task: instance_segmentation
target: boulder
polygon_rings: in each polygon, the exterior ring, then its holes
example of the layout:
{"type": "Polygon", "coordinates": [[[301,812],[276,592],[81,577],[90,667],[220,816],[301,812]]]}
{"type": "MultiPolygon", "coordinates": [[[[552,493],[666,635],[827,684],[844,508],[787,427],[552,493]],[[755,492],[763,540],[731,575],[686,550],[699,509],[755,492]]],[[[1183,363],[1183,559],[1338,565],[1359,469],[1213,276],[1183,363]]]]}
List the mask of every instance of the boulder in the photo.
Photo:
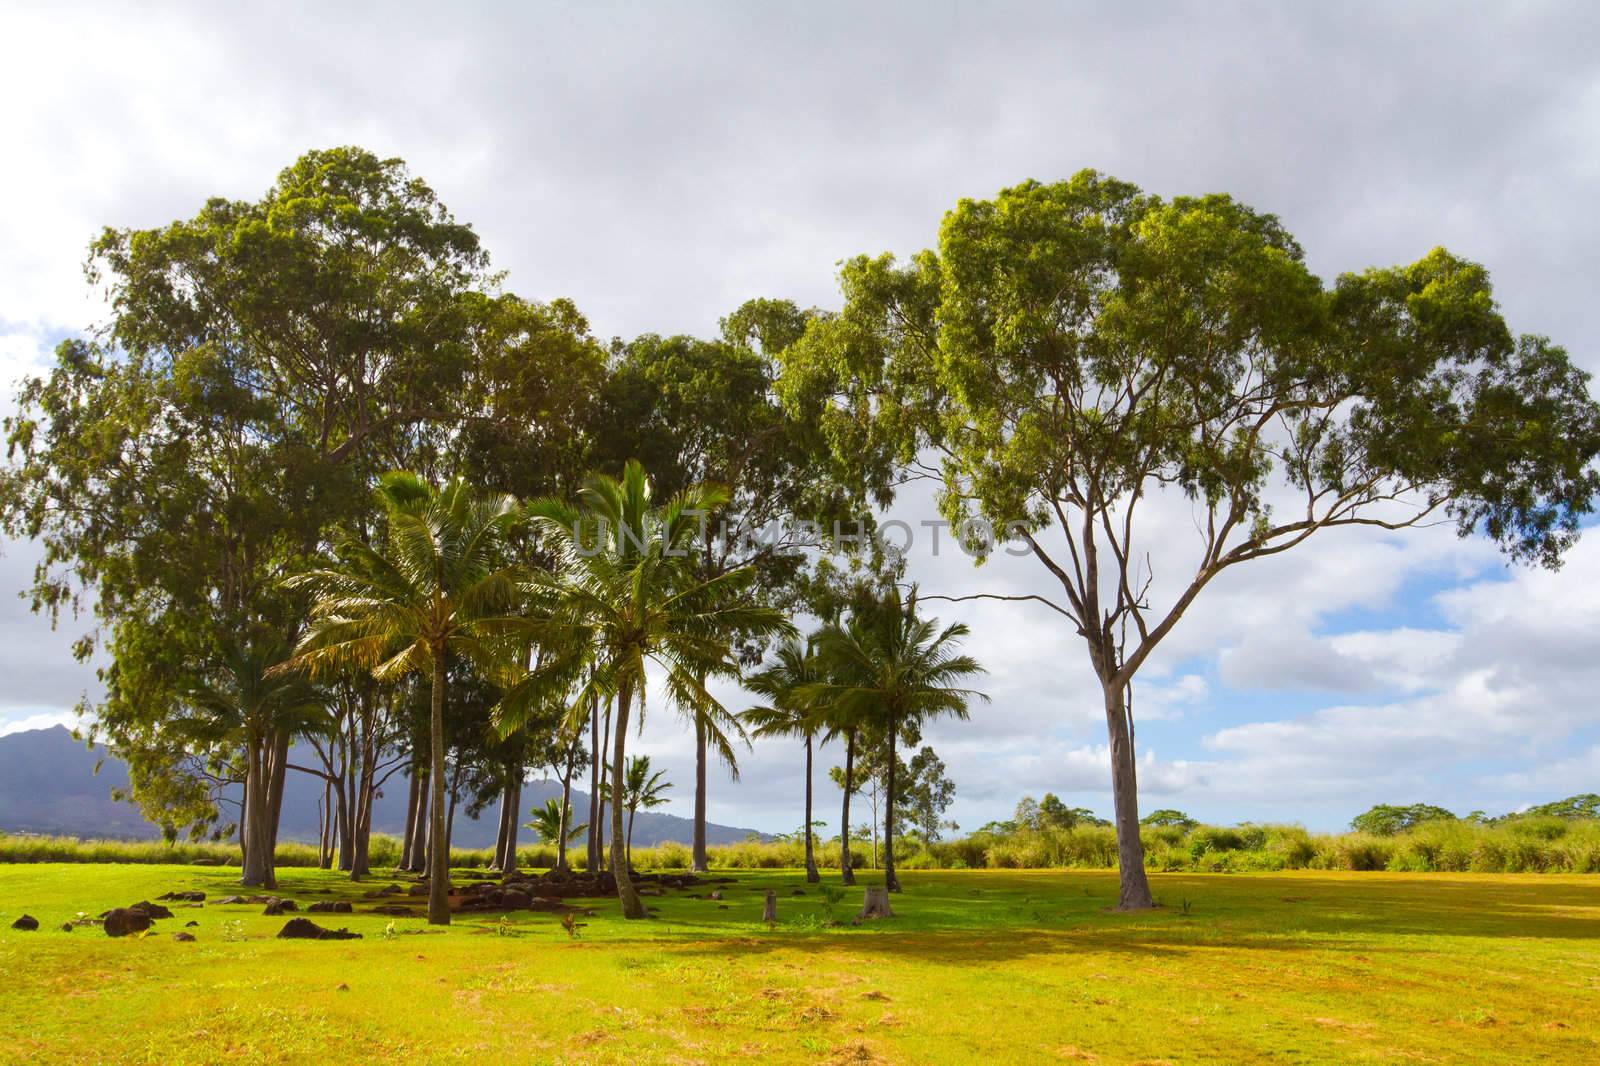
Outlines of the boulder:
{"type": "Polygon", "coordinates": [[[197,939],[194,935],[185,931],[178,931],[173,934],[173,940],[181,942],[193,942],[197,939]]]}
{"type": "Polygon", "coordinates": [[[117,908],[105,913],[103,928],[107,935],[113,937],[120,937],[142,932],[151,927],[152,919],[146,913],[129,908],[117,908]]]}
{"type": "Polygon", "coordinates": [[[315,913],[352,913],[352,907],[349,902],[340,900],[330,900],[326,901],[319,901],[312,903],[308,906],[307,911],[315,913]]]}
{"type": "Polygon", "coordinates": [[[270,916],[277,916],[287,913],[298,911],[298,905],[292,900],[275,898],[268,900],[262,914],[270,916]]]}
{"type": "Polygon", "coordinates": [[[156,898],[161,901],[194,902],[200,902],[206,899],[206,893],[202,891],[170,891],[156,898]]]}
{"type": "Polygon", "coordinates": [[[507,910],[515,910],[530,909],[532,905],[532,898],[526,893],[518,889],[506,888],[500,893],[501,901],[500,905],[507,910]]]}
{"type": "Polygon", "coordinates": [[[39,923],[37,919],[29,915],[25,914],[16,919],[12,924],[10,928],[22,931],[36,931],[39,927],[39,923]]]}
{"type": "Polygon", "coordinates": [[[305,918],[292,918],[277,934],[278,938],[291,939],[340,940],[361,938],[361,934],[351,932],[343,928],[336,930],[326,929],[305,918]]]}
{"type": "Polygon", "coordinates": [[[386,904],[372,908],[371,913],[400,917],[414,917],[418,914],[413,908],[399,904],[386,904]]]}
{"type": "Polygon", "coordinates": [[[186,928],[193,928],[198,927],[199,923],[192,920],[186,923],[186,928]]]}
{"type": "Polygon", "coordinates": [[[151,919],[169,919],[173,917],[172,911],[163,905],[147,901],[141,901],[131,905],[127,909],[143,912],[151,919]]]}

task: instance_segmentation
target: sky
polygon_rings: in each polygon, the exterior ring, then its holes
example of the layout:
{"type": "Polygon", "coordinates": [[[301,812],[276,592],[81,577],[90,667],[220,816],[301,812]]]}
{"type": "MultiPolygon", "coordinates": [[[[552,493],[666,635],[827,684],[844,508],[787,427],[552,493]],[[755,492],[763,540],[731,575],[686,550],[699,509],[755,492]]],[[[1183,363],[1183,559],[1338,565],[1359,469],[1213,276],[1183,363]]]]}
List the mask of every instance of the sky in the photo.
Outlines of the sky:
{"type": "MultiPolygon", "coordinates": [[[[719,317],[756,295],[837,307],[836,263],[859,252],[908,254],[932,244],[943,211],[1025,179],[1056,180],[1090,166],[1165,196],[1225,191],[1283,219],[1320,275],[1413,261],[1438,244],[1487,265],[1513,330],[1552,336],[1586,369],[1599,371],[1600,8],[1580,3],[1504,4],[1463,13],[1458,4],[1232,4],[1186,5],[948,3],[759,5],[739,3],[516,5],[40,5],[0,4],[0,318],[0,407],[10,410],[14,382],[45,367],[54,344],[104,321],[105,303],[83,280],[83,250],[101,226],[150,227],[193,214],[208,196],[255,197],[303,150],[352,143],[404,159],[483,240],[511,290],[532,298],[572,297],[601,337],[714,332],[719,317]]],[[[1434,528],[1396,536],[1331,531],[1278,558],[1233,570],[1207,590],[1142,673],[1136,697],[1142,802],[1218,821],[1295,821],[1331,831],[1374,802],[1424,802],[1497,812],[1600,787],[1600,534],[1582,540],[1559,573],[1508,568],[1492,546],[1434,528]]],[[[1075,637],[1046,609],[985,602],[939,605],[941,617],[966,620],[992,702],[926,732],[958,787],[952,818],[970,829],[1047,790],[1109,815],[1109,776],[1099,692],[1075,637]]],[[[37,553],[30,543],[6,543],[0,556],[0,733],[66,721],[95,680],[67,651],[82,622],[53,631],[18,599],[37,553]]],[[[801,760],[795,745],[764,741],[742,756],[741,781],[713,772],[712,820],[781,832],[800,824],[801,760]]],[[[913,551],[910,572],[928,594],[1037,591],[1045,575],[1034,560],[1001,559],[978,569],[947,545],[942,555],[913,551]]],[[[651,711],[638,746],[667,767],[678,814],[690,810],[693,739],[665,709],[651,711]]],[[[1159,500],[1149,516],[1158,596],[1171,595],[1195,535],[1183,500],[1159,500]]],[[[817,815],[836,823],[837,791],[820,778],[840,753],[822,751],[817,815]]],[[[895,511],[911,523],[934,516],[928,498],[909,497],[895,511]]]]}

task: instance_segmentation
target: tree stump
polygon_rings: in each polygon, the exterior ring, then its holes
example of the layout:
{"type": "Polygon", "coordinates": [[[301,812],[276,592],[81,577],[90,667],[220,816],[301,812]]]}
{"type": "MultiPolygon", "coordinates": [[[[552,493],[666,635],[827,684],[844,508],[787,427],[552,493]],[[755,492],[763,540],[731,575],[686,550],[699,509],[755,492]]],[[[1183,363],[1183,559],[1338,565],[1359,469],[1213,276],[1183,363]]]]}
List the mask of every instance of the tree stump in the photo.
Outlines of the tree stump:
{"type": "Polygon", "coordinates": [[[856,918],[857,923],[863,920],[895,917],[889,905],[887,887],[866,887],[863,906],[856,918]]]}
{"type": "Polygon", "coordinates": [[[771,926],[777,923],[777,912],[776,907],[777,899],[775,890],[767,888],[764,899],[763,921],[771,926]]]}

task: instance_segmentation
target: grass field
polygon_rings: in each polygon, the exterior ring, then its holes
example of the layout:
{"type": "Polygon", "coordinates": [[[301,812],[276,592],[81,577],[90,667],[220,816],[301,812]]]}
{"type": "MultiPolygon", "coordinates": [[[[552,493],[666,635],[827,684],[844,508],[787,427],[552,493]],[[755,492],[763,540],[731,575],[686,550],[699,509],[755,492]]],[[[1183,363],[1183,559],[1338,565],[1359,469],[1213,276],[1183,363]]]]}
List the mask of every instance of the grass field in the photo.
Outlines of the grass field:
{"type": "MultiPolygon", "coordinates": [[[[237,871],[179,866],[0,865],[0,1060],[38,1062],[350,1062],[689,1063],[748,1058],[771,1062],[1422,1062],[1595,1061],[1600,1058],[1600,879],[1573,876],[1313,873],[1154,876],[1161,911],[1138,915],[1113,914],[1114,873],[959,871],[906,873],[895,920],[834,929],[823,924],[823,901],[797,872],[737,874],[720,904],[668,891],[650,923],[625,923],[604,903],[574,941],[546,913],[462,918],[445,933],[416,920],[369,915],[311,915],[317,922],[363,932],[358,942],[275,941],[283,921],[244,905],[182,907],[147,938],[110,939],[94,927],[60,932],[63,920],[176,890],[233,893],[237,871]],[[760,920],[762,889],[778,888],[780,925],[770,931],[760,920]],[[8,928],[25,911],[42,922],[32,934],[8,928]],[[196,943],[175,942],[171,935],[193,919],[196,943]]],[[[355,886],[322,870],[284,870],[280,893],[301,900],[352,898],[386,880],[355,886]]],[[[860,903],[859,886],[838,907],[846,919],[860,903]]]]}

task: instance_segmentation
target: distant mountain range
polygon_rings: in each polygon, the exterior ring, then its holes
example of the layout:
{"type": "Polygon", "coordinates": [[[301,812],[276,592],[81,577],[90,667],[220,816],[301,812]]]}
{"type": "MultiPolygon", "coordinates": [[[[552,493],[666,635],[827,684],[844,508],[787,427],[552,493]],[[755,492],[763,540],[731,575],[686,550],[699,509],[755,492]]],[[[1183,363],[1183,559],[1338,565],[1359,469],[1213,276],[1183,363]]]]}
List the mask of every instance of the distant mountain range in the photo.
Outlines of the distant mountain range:
{"type": "MultiPolygon", "coordinates": [[[[111,799],[111,789],[128,787],[127,767],[101,747],[89,749],[62,726],[0,736],[0,830],[94,838],[151,839],[159,837],[159,828],[142,817],[136,805],[111,799]]],[[[279,839],[315,843],[318,833],[318,801],[322,793],[321,782],[301,772],[288,774],[279,839]]],[[[690,842],[692,821],[674,815],[640,811],[635,821],[634,844],[644,846],[670,841],[690,842]]],[[[408,780],[398,772],[386,784],[375,807],[373,823],[376,833],[403,834],[408,780]]],[[[452,835],[453,846],[468,848],[493,847],[497,829],[498,805],[490,805],[476,821],[458,811],[452,835]]],[[[559,781],[533,781],[524,787],[522,821],[526,823],[531,808],[561,794],[559,781]]],[[[753,830],[707,823],[708,843],[730,843],[745,839],[753,830]]],[[[572,800],[577,819],[587,819],[588,794],[574,789],[572,800]]],[[[532,833],[524,829],[520,839],[531,844],[532,833]]],[[[301,758],[314,759],[308,751],[301,758]]]]}

